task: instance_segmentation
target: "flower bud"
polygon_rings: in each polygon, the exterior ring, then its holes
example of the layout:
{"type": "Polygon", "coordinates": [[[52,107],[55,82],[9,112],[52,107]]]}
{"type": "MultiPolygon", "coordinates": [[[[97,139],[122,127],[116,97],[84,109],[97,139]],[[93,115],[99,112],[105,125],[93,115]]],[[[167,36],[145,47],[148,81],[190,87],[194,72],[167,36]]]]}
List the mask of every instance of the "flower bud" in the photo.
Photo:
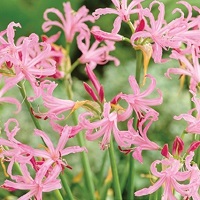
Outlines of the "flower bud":
{"type": "Polygon", "coordinates": [[[187,152],[188,153],[192,152],[190,151],[195,151],[200,145],[200,141],[194,141],[190,146],[187,152]]]}
{"type": "Polygon", "coordinates": [[[169,155],[168,144],[165,144],[162,149],[161,152],[161,153],[164,157],[169,158],[169,155]]]}
{"type": "Polygon", "coordinates": [[[179,137],[177,136],[174,141],[173,143],[172,152],[173,155],[178,155],[179,156],[182,152],[184,148],[184,144],[183,140],[179,137]]]}

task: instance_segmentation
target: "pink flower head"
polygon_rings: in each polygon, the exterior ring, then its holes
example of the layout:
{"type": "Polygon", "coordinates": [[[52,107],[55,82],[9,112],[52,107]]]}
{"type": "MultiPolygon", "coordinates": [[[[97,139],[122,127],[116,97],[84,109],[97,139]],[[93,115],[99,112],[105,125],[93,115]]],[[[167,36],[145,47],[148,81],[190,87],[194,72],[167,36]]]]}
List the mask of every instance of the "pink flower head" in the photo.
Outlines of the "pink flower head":
{"type": "Polygon", "coordinates": [[[188,199],[191,198],[194,200],[199,200],[200,198],[199,190],[200,186],[200,171],[197,164],[192,164],[192,160],[194,156],[194,152],[190,152],[190,154],[186,157],[185,162],[186,167],[187,169],[190,173],[190,180],[189,184],[187,188],[187,194],[184,196],[188,198],[188,199]]]}
{"type": "Polygon", "coordinates": [[[57,146],[55,148],[51,140],[48,136],[48,135],[44,133],[44,132],[37,129],[35,129],[35,135],[40,136],[44,141],[46,145],[45,150],[40,150],[34,149],[34,156],[40,157],[45,159],[44,164],[50,167],[53,163],[63,168],[68,166],[66,162],[63,161],[63,156],[65,156],[72,153],[76,153],[80,152],[87,151],[86,148],[78,146],[66,147],[65,149],[65,146],[68,141],[73,129],[70,127],[66,126],[63,130],[59,139],[57,146]]]}
{"type": "Polygon", "coordinates": [[[52,54],[51,49],[51,45],[46,43],[38,43],[38,41],[35,41],[32,45],[30,41],[29,42],[29,38],[25,39],[22,45],[21,58],[22,59],[18,62],[20,63],[16,65],[16,70],[19,70],[19,74],[21,73],[23,74],[25,79],[27,79],[30,83],[35,92],[35,97],[33,98],[29,98],[29,100],[39,97],[40,93],[40,89],[38,85],[37,79],[39,79],[43,77],[44,76],[50,76],[56,73],[56,62],[52,59],[51,58],[52,54]]]}
{"type": "Polygon", "coordinates": [[[147,78],[150,78],[151,82],[149,86],[145,91],[141,92],[140,93],[140,88],[134,76],[129,76],[129,82],[134,94],[122,94],[120,97],[126,101],[129,105],[127,109],[131,109],[131,112],[128,113],[130,113],[134,110],[137,115],[137,116],[139,119],[143,117],[144,114],[149,112],[150,111],[157,113],[154,109],[149,106],[154,106],[159,105],[161,104],[163,100],[162,95],[160,90],[157,90],[159,94],[159,97],[155,99],[147,99],[146,97],[150,95],[154,90],[156,85],[156,81],[155,78],[150,75],[146,75],[147,78]]]}
{"type": "Polygon", "coordinates": [[[115,50],[114,42],[106,40],[104,45],[100,45],[100,42],[96,40],[92,45],[91,47],[90,44],[90,35],[79,34],[77,38],[77,43],[78,47],[82,54],[80,58],[79,59],[80,62],[84,64],[88,62],[92,70],[93,69],[97,66],[95,65],[104,65],[108,62],[110,61],[114,61],[114,63],[117,67],[119,64],[119,60],[116,58],[108,54],[112,51],[115,50]]]}
{"type": "Polygon", "coordinates": [[[187,189],[186,185],[180,183],[190,178],[190,172],[186,171],[180,171],[182,167],[182,165],[179,160],[177,160],[172,157],[168,158],[170,159],[158,160],[154,161],[151,165],[151,172],[154,176],[158,178],[157,182],[156,182],[151,186],[148,188],[144,188],[136,192],[135,193],[136,196],[141,196],[151,194],[158,190],[159,188],[163,186],[164,187],[164,191],[162,196],[162,200],[176,200],[176,199],[173,193],[174,190],[181,194],[182,196],[186,196],[186,189],[187,189]],[[157,170],[157,165],[160,165],[161,164],[162,168],[161,172],[157,170]]]}
{"type": "Polygon", "coordinates": [[[114,27],[112,31],[112,33],[118,33],[121,27],[121,25],[122,21],[127,22],[130,20],[130,15],[135,13],[138,12],[136,7],[141,5],[139,4],[144,0],[134,0],[128,5],[126,4],[128,4],[127,0],[121,0],[123,1],[117,0],[112,0],[113,4],[115,5],[115,9],[111,8],[101,8],[94,10],[96,11],[92,13],[96,20],[97,19],[102,15],[110,14],[114,14],[118,15],[114,22],[114,27]]]}
{"type": "Polygon", "coordinates": [[[178,116],[174,116],[174,119],[178,120],[183,119],[187,122],[188,125],[187,126],[186,131],[189,133],[196,134],[200,134],[200,100],[197,98],[195,93],[191,91],[190,91],[193,95],[192,100],[195,104],[195,109],[190,110],[188,113],[189,114],[182,114],[178,116]],[[191,114],[195,111],[197,112],[196,117],[195,117],[191,114]]]}
{"type": "Polygon", "coordinates": [[[48,80],[44,80],[40,85],[41,90],[41,94],[43,101],[44,106],[48,109],[48,111],[44,113],[37,113],[33,112],[36,117],[40,118],[45,119],[49,118],[52,125],[52,127],[55,131],[60,132],[62,131],[63,127],[62,127],[54,122],[54,121],[58,120],[62,120],[66,117],[62,114],[65,112],[69,110],[72,110],[75,105],[75,102],[71,100],[64,100],[53,96],[54,89],[57,87],[57,84],[48,80]]]}
{"type": "Polygon", "coordinates": [[[177,2],[184,5],[188,10],[188,15],[186,19],[184,16],[184,12],[179,9],[178,8],[173,11],[173,13],[178,12],[182,15],[180,17],[175,19],[167,24],[164,18],[165,12],[165,7],[163,3],[158,1],[154,1],[150,3],[149,9],[147,8],[142,11],[142,14],[145,20],[147,17],[150,24],[149,26],[146,20],[144,30],[136,32],[132,35],[131,39],[133,46],[135,46],[135,42],[139,38],[152,38],[150,39],[154,42],[153,45],[153,52],[152,56],[155,62],[157,63],[167,61],[164,59],[162,59],[162,53],[163,49],[166,50],[169,48],[174,49],[178,49],[180,48],[182,43],[186,43],[189,47],[192,44],[196,43],[200,33],[199,31],[189,30],[190,29],[194,26],[195,26],[197,22],[191,22],[190,24],[191,16],[191,6],[186,2],[183,1],[177,2]],[[152,7],[156,4],[158,4],[159,13],[157,18],[156,20],[152,12],[152,7]]]}
{"type": "Polygon", "coordinates": [[[23,144],[15,139],[15,137],[18,131],[20,130],[18,121],[16,119],[12,118],[5,123],[5,131],[7,135],[8,140],[1,138],[0,139],[0,145],[8,147],[9,148],[5,150],[3,149],[0,153],[0,157],[4,159],[4,161],[10,162],[9,163],[7,172],[11,177],[15,177],[12,174],[12,169],[15,162],[22,163],[31,163],[30,161],[33,156],[33,150],[30,146],[23,144]],[[9,128],[10,124],[15,125],[11,130],[9,128]]]}
{"type": "Polygon", "coordinates": [[[57,179],[60,171],[59,171],[56,166],[47,177],[48,166],[43,165],[40,169],[41,170],[37,171],[34,180],[31,176],[30,172],[29,172],[27,167],[25,164],[21,164],[20,167],[22,172],[22,176],[18,176],[15,181],[15,182],[8,180],[7,179],[1,187],[6,189],[10,189],[15,190],[13,189],[20,190],[29,190],[29,192],[28,192],[19,198],[17,199],[20,200],[25,200],[30,199],[33,197],[38,200],[42,200],[42,193],[45,192],[49,192],[57,189],[61,189],[62,187],[60,182],[61,181],[57,179]]]}
{"type": "Polygon", "coordinates": [[[64,11],[65,14],[63,15],[58,9],[52,8],[47,9],[44,13],[44,19],[47,20],[43,23],[42,27],[44,32],[48,32],[52,27],[52,26],[56,26],[60,28],[64,31],[65,37],[67,42],[71,43],[73,40],[76,33],[85,32],[88,34],[90,32],[88,27],[85,22],[91,21],[89,22],[94,22],[94,18],[90,15],[88,15],[88,11],[90,11],[84,6],[82,6],[76,13],[71,7],[70,2],[65,2],[67,3],[63,3],[64,11]],[[48,14],[50,13],[51,13],[55,14],[58,17],[60,21],[54,21],[48,18],[48,14]]]}
{"type": "Polygon", "coordinates": [[[155,143],[150,140],[149,139],[147,136],[147,131],[148,133],[149,129],[153,122],[157,120],[157,114],[151,111],[147,113],[141,121],[139,121],[138,125],[138,129],[139,130],[135,131],[132,125],[133,123],[132,118],[128,123],[128,129],[131,133],[133,136],[132,144],[136,146],[137,147],[135,147],[128,152],[133,152],[132,156],[137,160],[142,163],[143,162],[142,153],[143,150],[158,150],[159,148],[159,146],[155,143]]]}
{"type": "Polygon", "coordinates": [[[93,114],[91,113],[84,113],[79,116],[79,125],[84,129],[86,129],[86,139],[90,141],[96,140],[97,139],[101,137],[103,137],[103,138],[100,144],[100,149],[104,150],[105,149],[109,147],[110,137],[111,139],[111,134],[113,131],[114,138],[118,145],[118,146],[125,147],[130,146],[131,142],[133,138],[130,132],[128,131],[122,131],[118,129],[117,124],[119,120],[120,122],[120,115],[118,115],[116,111],[111,112],[111,107],[110,103],[105,103],[104,106],[103,114],[102,115],[102,119],[99,120],[94,122],[90,122],[86,117],[90,117],[92,120],[93,114]]]}
{"type": "Polygon", "coordinates": [[[18,23],[11,22],[7,27],[7,29],[3,31],[0,32],[0,66],[5,62],[10,62],[11,58],[18,54],[18,49],[19,51],[20,47],[16,46],[14,40],[15,35],[15,31],[14,27],[20,27],[22,26],[18,23]]]}
{"type": "Polygon", "coordinates": [[[40,96],[40,90],[38,82],[38,78],[39,79],[44,76],[49,76],[55,74],[56,67],[55,65],[55,61],[54,61],[50,58],[52,54],[51,53],[51,48],[50,44],[49,44],[42,42],[40,44],[38,36],[36,34],[32,34],[28,37],[24,37],[21,39],[21,43],[19,43],[20,48],[18,48],[17,53],[13,55],[10,56],[10,60],[9,61],[11,64],[12,69],[9,69],[14,72],[12,77],[11,78],[7,78],[7,83],[10,87],[14,83],[16,84],[24,79],[29,81],[34,91],[35,95],[36,96],[27,98],[31,101],[40,96]]]}
{"type": "Polygon", "coordinates": [[[185,67],[185,69],[181,68],[169,68],[166,73],[165,75],[170,78],[170,74],[174,74],[185,75],[189,76],[191,78],[190,81],[190,86],[189,86],[192,91],[196,92],[196,88],[200,82],[200,70],[199,58],[198,54],[199,54],[198,50],[193,46],[191,48],[192,61],[185,56],[187,55],[183,55],[174,50],[171,55],[170,57],[179,60],[185,67]]]}

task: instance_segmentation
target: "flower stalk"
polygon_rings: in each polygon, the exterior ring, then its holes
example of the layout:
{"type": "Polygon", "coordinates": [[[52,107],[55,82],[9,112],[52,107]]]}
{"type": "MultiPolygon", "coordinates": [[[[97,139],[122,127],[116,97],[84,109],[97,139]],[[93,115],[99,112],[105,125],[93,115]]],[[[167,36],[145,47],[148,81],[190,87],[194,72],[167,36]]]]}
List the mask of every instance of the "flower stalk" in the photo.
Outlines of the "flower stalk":
{"type": "MultiPolygon", "coordinates": [[[[81,155],[81,160],[82,164],[85,174],[84,179],[85,177],[85,183],[87,187],[89,195],[91,200],[94,200],[95,198],[94,193],[95,195],[95,191],[92,176],[92,172],[89,164],[89,160],[87,155],[84,151],[81,155]]],[[[66,51],[67,49],[66,59],[67,63],[66,64],[66,70],[65,81],[65,85],[67,89],[67,95],[70,100],[74,99],[73,98],[72,83],[71,77],[71,74],[67,72],[72,72],[73,69],[72,70],[71,61],[69,55],[69,46],[67,46],[66,51]]],[[[77,140],[79,145],[81,146],[85,146],[85,143],[84,138],[82,133],[80,132],[77,136],[77,140]]],[[[75,125],[76,124],[78,123],[77,116],[75,112],[73,112],[72,114],[72,118],[75,125]]],[[[80,63],[78,61],[74,64],[73,68],[80,63]]]]}
{"type": "MultiPolygon", "coordinates": [[[[129,169],[128,186],[128,199],[133,200],[134,200],[134,189],[135,185],[134,187],[135,177],[135,161],[130,153],[129,158],[129,169]]],[[[142,65],[142,52],[138,50],[136,50],[136,66],[135,77],[138,84],[139,86],[140,82],[141,73],[142,65]]],[[[138,120],[135,115],[134,125],[133,125],[136,130],[137,130],[137,126],[138,120]]]]}
{"type": "MultiPolygon", "coordinates": [[[[95,200],[95,195],[94,197],[95,191],[94,186],[92,173],[91,168],[89,163],[89,159],[86,153],[87,152],[82,152],[80,156],[81,156],[81,161],[84,171],[84,175],[85,183],[87,187],[88,193],[91,200],[95,200]]],[[[85,146],[85,142],[82,132],[80,132],[77,136],[77,140],[79,145],[81,146],[85,146]]],[[[72,115],[74,123],[77,124],[78,120],[77,121],[77,116],[75,112],[73,112],[72,115]]]]}
{"type": "Polygon", "coordinates": [[[110,162],[112,171],[113,181],[114,188],[115,194],[115,199],[120,200],[122,200],[122,196],[119,182],[119,178],[118,173],[116,161],[114,150],[114,147],[113,142],[111,137],[110,143],[109,150],[108,148],[109,152],[110,162]]]}
{"type": "Polygon", "coordinates": [[[74,200],[74,198],[68,183],[67,182],[66,178],[65,177],[65,176],[60,174],[60,178],[62,182],[63,187],[66,193],[69,200],[74,200]]]}

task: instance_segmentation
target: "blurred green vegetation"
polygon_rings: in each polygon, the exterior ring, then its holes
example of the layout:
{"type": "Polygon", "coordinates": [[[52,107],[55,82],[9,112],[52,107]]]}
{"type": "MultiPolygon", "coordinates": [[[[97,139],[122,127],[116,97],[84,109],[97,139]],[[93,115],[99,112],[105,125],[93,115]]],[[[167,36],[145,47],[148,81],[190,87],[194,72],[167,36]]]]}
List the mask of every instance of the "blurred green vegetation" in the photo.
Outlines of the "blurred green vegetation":
{"type": "MultiPolygon", "coordinates": [[[[174,61],[171,61],[164,64],[155,64],[151,61],[148,71],[157,79],[157,87],[163,91],[164,101],[162,106],[155,108],[159,111],[160,115],[159,121],[153,124],[149,132],[149,137],[155,141],[161,146],[173,140],[176,136],[181,134],[185,127],[185,123],[182,121],[174,121],[172,116],[187,112],[189,108],[189,94],[184,88],[180,91],[179,81],[177,76],[173,76],[172,80],[167,79],[164,75],[168,67],[175,67],[179,64],[174,61]]],[[[27,36],[33,32],[39,35],[43,34],[41,27],[43,20],[43,14],[46,9],[52,7],[57,8],[63,12],[63,0],[1,0],[0,5],[0,30],[4,30],[11,21],[18,22],[21,24],[22,28],[17,28],[16,33],[16,38],[24,35],[27,36]]],[[[97,75],[104,86],[107,99],[108,100],[121,91],[124,92],[132,92],[128,83],[128,76],[135,73],[135,62],[134,53],[130,45],[123,43],[116,44],[117,50],[112,54],[119,58],[122,66],[116,67],[111,64],[104,66],[100,66],[97,75]]],[[[157,153],[153,152],[144,152],[145,157],[144,162],[142,165],[136,162],[136,171],[137,189],[150,185],[150,180],[145,178],[141,178],[141,174],[149,173],[149,166],[152,161],[162,156],[157,153]]],[[[30,139],[29,137],[34,127],[27,111],[25,107],[23,110],[17,117],[23,126],[21,132],[26,133],[17,137],[24,142],[30,143],[34,146],[41,142],[39,138],[30,139]]],[[[93,171],[98,173],[100,170],[101,162],[100,158],[103,157],[102,151],[99,150],[98,143],[87,142],[88,153],[93,171]]],[[[91,13],[97,8],[111,5],[110,0],[97,0],[93,1],[89,0],[71,0],[72,7],[76,10],[82,5],[86,5],[89,9],[91,13]]],[[[81,80],[85,78],[83,72],[83,68],[79,68],[76,72],[77,77],[74,77],[74,84],[73,88],[75,92],[75,97],[78,101],[89,97],[87,95],[84,91],[81,80]]],[[[13,113],[14,107],[7,105],[0,106],[0,126],[2,127],[5,122],[9,117],[13,117],[13,113]]],[[[110,15],[108,16],[104,16],[96,22],[104,30],[108,31],[112,29],[113,20],[115,16],[110,15]]],[[[69,172],[68,176],[71,182],[72,177],[81,171],[81,167],[79,163],[77,164],[78,157],[72,157],[71,155],[69,163],[73,166],[73,172],[69,172]]],[[[169,21],[175,17],[170,13],[175,7],[177,1],[162,0],[166,6],[166,20],[169,21]]],[[[123,171],[125,162],[126,164],[128,159],[120,154],[117,160],[119,164],[119,168],[122,169],[123,173],[120,173],[120,177],[123,177],[125,172],[123,171]]],[[[64,90],[61,85],[55,92],[55,96],[63,97],[64,90]]],[[[0,199],[4,199],[10,193],[0,188],[0,199]]],[[[23,101],[16,87],[10,93],[15,93],[20,100],[23,101]]],[[[199,0],[186,1],[194,5],[199,5],[199,0]]],[[[80,192],[75,189],[75,195],[78,199],[82,198],[80,192]]],[[[76,57],[79,53],[75,47],[72,57],[76,57]]],[[[50,200],[55,198],[48,194],[44,196],[44,200],[48,198],[50,200]]],[[[124,26],[120,33],[126,34],[128,29],[124,26]]],[[[49,131],[49,127],[43,122],[40,123],[44,124],[45,130],[49,131]]],[[[1,171],[0,184],[3,182],[3,173],[1,171]]],[[[140,200],[146,200],[147,197],[134,198],[140,200]]],[[[144,6],[149,4],[151,1],[144,1],[144,6]]],[[[20,192],[17,191],[12,194],[18,196],[20,192]]],[[[80,189],[83,190],[83,185],[80,185],[80,189]]],[[[55,27],[54,32],[59,31],[55,27]]],[[[52,134],[56,141],[57,137],[52,134]]],[[[62,45],[63,36],[60,41],[62,45]]],[[[98,179],[94,181],[98,184],[98,179]]],[[[156,8],[154,8],[155,14],[156,12],[156,8]]],[[[184,6],[178,6],[182,8],[184,6]]]]}

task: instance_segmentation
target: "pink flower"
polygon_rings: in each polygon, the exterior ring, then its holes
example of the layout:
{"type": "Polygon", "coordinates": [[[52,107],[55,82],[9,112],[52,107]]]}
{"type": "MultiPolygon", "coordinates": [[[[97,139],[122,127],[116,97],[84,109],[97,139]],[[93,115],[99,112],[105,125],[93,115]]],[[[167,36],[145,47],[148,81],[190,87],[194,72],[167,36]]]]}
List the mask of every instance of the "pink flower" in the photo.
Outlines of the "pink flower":
{"type": "Polygon", "coordinates": [[[189,152],[191,153],[187,156],[185,160],[185,164],[187,169],[190,173],[190,180],[189,184],[187,188],[187,195],[184,195],[188,197],[186,198],[192,198],[194,200],[199,200],[200,198],[199,192],[200,184],[200,171],[197,165],[198,164],[192,164],[192,160],[194,156],[194,152],[189,152]]]}
{"type": "Polygon", "coordinates": [[[43,89],[42,98],[44,102],[44,106],[49,109],[47,113],[47,117],[51,118],[52,117],[58,120],[63,118],[64,116],[59,117],[59,113],[60,114],[66,111],[70,110],[74,107],[75,103],[74,101],[70,100],[66,100],[60,99],[56,97],[53,96],[53,92],[55,88],[59,85],[54,82],[52,82],[47,80],[41,83],[41,88],[43,89]]]}
{"type": "Polygon", "coordinates": [[[67,3],[63,3],[64,10],[65,14],[63,15],[58,9],[52,8],[47,9],[44,13],[44,19],[47,20],[43,23],[42,27],[44,32],[45,32],[49,31],[52,27],[52,26],[56,26],[61,28],[64,32],[65,36],[67,42],[71,43],[73,40],[76,33],[85,32],[89,33],[89,29],[85,22],[91,21],[89,22],[94,22],[94,18],[90,15],[88,15],[88,9],[84,6],[83,6],[76,12],[73,11],[71,7],[70,2],[65,2],[67,3]],[[50,13],[52,13],[54,14],[58,17],[60,21],[52,20],[48,18],[48,14],[50,13]]]}
{"type": "Polygon", "coordinates": [[[116,9],[110,8],[101,8],[94,10],[96,11],[92,13],[96,20],[97,19],[102,15],[110,14],[114,14],[118,15],[113,24],[114,28],[113,27],[112,33],[118,33],[121,27],[121,25],[122,21],[127,22],[130,20],[130,15],[136,13],[137,11],[136,6],[140,6],[140,3],[144,0],[133,0],[128,6],[127,4],[127,0],[121,0],[123,1],[116,0],[112,0],[113,4],[115,5],[116,9]]]}
{"type": "MultiPolygon", "coordinates": [[[[36,98],[40,97],[40,90],[38,82],[38,78],[39,79],[44,76],[49,76],[55,74],[56,66],[55,67],[55,63],[56,62],[51,59],[50,60],[51,52],[51,48],[50,44],[44,43],[40,43],[39,40],[38,36],[36,34],[32,34],[28,37],[26,37],[22,39],[22,43],[20,44],[20,48],[18,48],[17,53],[13,54],[9,56],[9,61],[11,66],[10,70],[14,72],[11,78],[6,77],[6,82],[9,86],[10,87],[25,79],[29,81],[34,91],[35,95],[35,97],[29,97],[30,102],[31,101],[36,98]]],[[[6,84],[2,90],[6,90],[7,87],[6,84]]]]}
{"type": "Polygon", "coordinates": [[[0,33],[0,61],[3,74],[6,78],[6,82],[9,86],[4,85],[3,91],[5,91],[24,79],[29,81],[35,93],[35,97],[29,97],[29,100],[32,100],[40,95],[38,84],[38,79],[44,76],[49,76],[55,74],[56,67],[55,65],[55,61],[49,58],[52,56],[51,45],[43,42],[39,42],[39,38],[36,34],[32,33],[29,37],[22,37],[17,41],[17,45],[15,45],[14,40],[14,26],[21,26],[13,22],[8,25],[6,30],[0,33]]]}
{"type": "Polygon", "coordinates": [[[196,134],[200,134],[200,100],[197,98],[195,93],[191,91],[191,92],[193,95],[192,100],[195,104],[195,108],[189,111],[188,114],[182,114],[178,116],[174,116],[174,119],[178,120],[183,119],[187,122],[188,125],[187,126],[186,131],[189,133],[196,134]],[[196,111],[196,116],[193,116],[193,112],[196,111]]]}
{"type": "Polygon", "coordinates": [[[105,103],[104,105],[104,109],[102,115],[102,119],[99,120],[94,122],[90,122],[86,117],[90,117],[92,120],[93,114],[91,113],[84,113],[80,115],[79,116],[79,125],[84,129],[86,129],[86,139],[90,141],[96,140],[97,139],[101,137],[103,137],[103,138],[100,144],[100,149],[104,150],[105,149],[109,147],[110,138],[112,137],[111,134],[113,131],[114,138],[118,145],[122,147],[125,147],[130,146],[131,142],[133,138],[130,132],[128,131],[122,131],[118,129],[117,124],[121,119],[120,120],[120,115],[118,115],[116,111],[111,112],[111,107],[110,103],[105,103]]]}
{"type": "Polygon", "coordinates": [[[157,90],[159,94],[159,97],[155,99],[150,99],[144,98],[150,95],[154,90],[156,85],[156,80],[151,75],[147,75],[145,76],[151,79],[151,83],[147,89],[145,91],[141,92],[140,93],[140,88],[134,76],[129,76],[129,82],[134,94],[122,94],[120,97],[126,101],[129,105],[127,109],[128,109],[132,110],[128,113],[132,113],[132,111],[135,111],[136,114],[139,119],[143,117],[144,114],[150,111],[152,111],[155,113],[157,113],[154,109],[149,106],[154,106],[162,104],[163,98],[160,90],[157,90]]]}
{"type": "Polygon", "coordinates": [[[135,45],[135,41],[136,43],[138,38],[150,38],[154,41],[153,48],[153,52],[152,56],[155,63],[167,61],[163,59],[162,58],[162,53],[163,49],[166,50],[169,48],[174,49],[178,49],[180,48],[182,43],[184,43],[188,45],[189,46],[196,43],[199,37],[200,32],[199,31],[191,30],[189,30],[197,24],[197,20],[190,23],[191,17],[191,7],[187,2],[181,1],[178,3],[185,5],[188,10],[188,16],[186,19],[184,16],[184,12],[179,9],[178,8],[173,11],[173,13],[178,12],[182,15],[178,18],[166,24],[165,19],[164,21],[165,9],[164,4],[158,1],[154,1],[150,3],[149,9],[147,8],[142,11],[142,15],[147,18],[150,23],[150,25],[149,26],[146,20],[145,22],[145,26],[144,30],[140,31],[137,32],[132,35],[131,40],[134,47],[135,45]],[[156,4],[158,4],[159,13],[156,21],[155,17],[152,12],[152,7],[156,4]]]}
{"type": "MultiPolygon", "coordinates": [[[[142,120],[138,122],[138,130],[136,131],[134,130],[133,125],[133,120],[129,120],[128,125],[128,129],[133,136],[132,144],[136,146],[129,150],[129,154],[131,152],[133,152],[132,155],[135,159],[142,163],[143,162],[142,153],[143,150],[158,150],[159,148],[159,146],[155,143],[148,139],[150,138],[147,137],[147,133],[149,129],[153,122],[157,120],[157,114],[151,111],[147,113],[142,120]]],[[[122,152],[126,152],[128,150],[122,150],[122,152]]]]}
{"type": "Polygon", "coordinates": [[[59,139],[58,143],[55,148],[50,138],[44,132],[37,129],[35,129],[35,135],[40,136],[44,141],[46,145],[45,150],[40,150],[34,149],[34,156],[43,158],[44,160],[45,158],[44,164],[45,166],[49,166],[50,167],[53,163],[57,165],[61,168],[68,166],[68,164],[67,163],[63,161],[63,156],[65,156],[72,153],[76,153],[80,152],[87,151],[86,148],[78,146],[65,147],[66,144],[69,139],[72,129],[71,127],[66,126],[63,130],[59,139]]]}
{"type": "Polygon", "coordinates": [[[35,111],[32,111],[34,116],[37,118],[44,119],[44,120],[49,118],[50,119],[50,123],[55,131],[61,133],[63,129],[63,126],[62,126],[54,122],[58,120],[64,120],[65,116],[63,113],[70,110],[71,111],[74,107],[76,103],[74,101],[70,100],[64,100],[53,96],[54,89],[56,88],[58,84],[55,83],[48,80],[44,80],[46,81],[41,82],[40,86],[41,92],[41,96],[43,100],[43,105],[48,109],[47,112],[42,113],[40,112],[36,113],[35,111]]]}
{"type": "Polygon", "coordinates": [[[114,63],[117,67],[119,64],[119,60],[116,58],[110,55],[109,56],[110,51],[116,50],[115,49],[114,43],[115,42],[106,40],[104,45],[100,45],[100,42],[96,40],[90,47],[90,35],[79,34],[77,38],[77,43],[78,47],[82,54],[79,60],[82,64],[88,63],[92,70],[93,69],[95,68],[97,64],[100,65],[104,65],[108,62],[110,61],[114,61],[114,63]]]}
{"type": "Polygon", "coordinates": [[[183,55],[174,50],[171,55],[170,57],[176,59],[180,61],[185,68],[169,68],[166,73],[165,75],[170,78],[170,74],[173,74],[186,75],[191,77],[190,82],[190,86],[189,86],[192,91],[196,92],[196,86],[197,88],[199,81],[200,83],[200,67],[199,60],[198,56],[199,50],[195,49],[195,48],[193,45],[191,48],[192,61],[185,56],[187,55],[183,55]]]}
{"type": "Polygon", "coordinates": [[[186,180],[191,177],[190,176],[190,172],[186,171],[181,171],[179,170],[183,167],[179,160],[173,159],[175,158],[170,157],[169,159],[159,160],[154,161],[151,165],[151,172],[154,176],[158,178],[157,182],[156,182],[151,186],[148,188],[144,188],[136,192],[135,193],[136,196],[141,196],[151,194],[156,191],[161,187],[163,186],[164,187],[164,191],[162,196],[162,200],[176,200],[176,199],[173,193],[174,190],[181,194],[182,196],[186,196],[186,191],[187,185],[185,185],[179,182],[181,182],[186,180]],[[157,169],[157,165],[160,165],[161,163],[162,169],[160,172],[157,169]]]}
{"type": "MultiPolygon", "coordinates": [[[[29,81],[35,93],[35,98],[37,98],[40,94],[40,88],[39,90],[37,79],[38,79],[44,76],[49,76],[55,74],[56,70],[56,62],[50,58],[52,54],[51,51],[51,45],[43,42],[39,43],[38,40],[39,39],[37,35],[33,34],[28,37],[30,38],[25,38],[21,46],[21,50],[19,54],[19,57],[14,60],[14,65],[16,72],[16,77],[19,81],[23,79],[24,78],[29,81]]],[[[33,98],[29,98],[30,101],[33,98]]]]}
{"type": "Polygon", "coordinates": [[[12,57],[15,57],[17,55],[20,48],[20,46],[15,45],[14,39],[15,35],[15,31],[14,27],[20,27],[22,26],[18,23],[11,22],[7,27],[7,29],[3,31],[0,32],[0,66],[5,62],[9,62],[12,57]]]}
{"type": "Polygon", "coordinates": [[[8,149],[1,148],[0,157],[3,158],[4,161],[9,162],[7,172],[11,177],[15,177],[12,174],[12,169],[15,162],[22,163],[22,164],[31,163],[30,161],[33,156],[33,148],[30,147],[30,146],[23,144],[15,139],[15,137],[18,131],[20,130],[18,121],[16,119],[12,118],[5,123],[5,129],[4,129],[7,135],[8,140],[1,138],[0,139],[0,145],[8,147],[8,149]],[[15,125],[12,130],[9,130],[9,125],[14,123],[15,125]]]}
{"type": "Polygon", "coordinates": [[[3,187],[2,188],[14,190],[14,189],[19,190],[28,190],[30,191],[19,198],[17,199],[20,200],[25,200],[30,199],[33,197],[38,200],[42,200],[42,193],[45,192],[49,192],[57,189],[61,189],[61,185],[60,180],[57,179],[58,176],[60,172],[56,166],[47,177],[48,166],[43,165],[40,169],[41,170],[37,171],[34,180],[31,176],[26,165],[21,163],[20,167],[22,172],[22,176],[17,176],[15,182],[8,180],[7,179],[1,187],[3,187]]]}

